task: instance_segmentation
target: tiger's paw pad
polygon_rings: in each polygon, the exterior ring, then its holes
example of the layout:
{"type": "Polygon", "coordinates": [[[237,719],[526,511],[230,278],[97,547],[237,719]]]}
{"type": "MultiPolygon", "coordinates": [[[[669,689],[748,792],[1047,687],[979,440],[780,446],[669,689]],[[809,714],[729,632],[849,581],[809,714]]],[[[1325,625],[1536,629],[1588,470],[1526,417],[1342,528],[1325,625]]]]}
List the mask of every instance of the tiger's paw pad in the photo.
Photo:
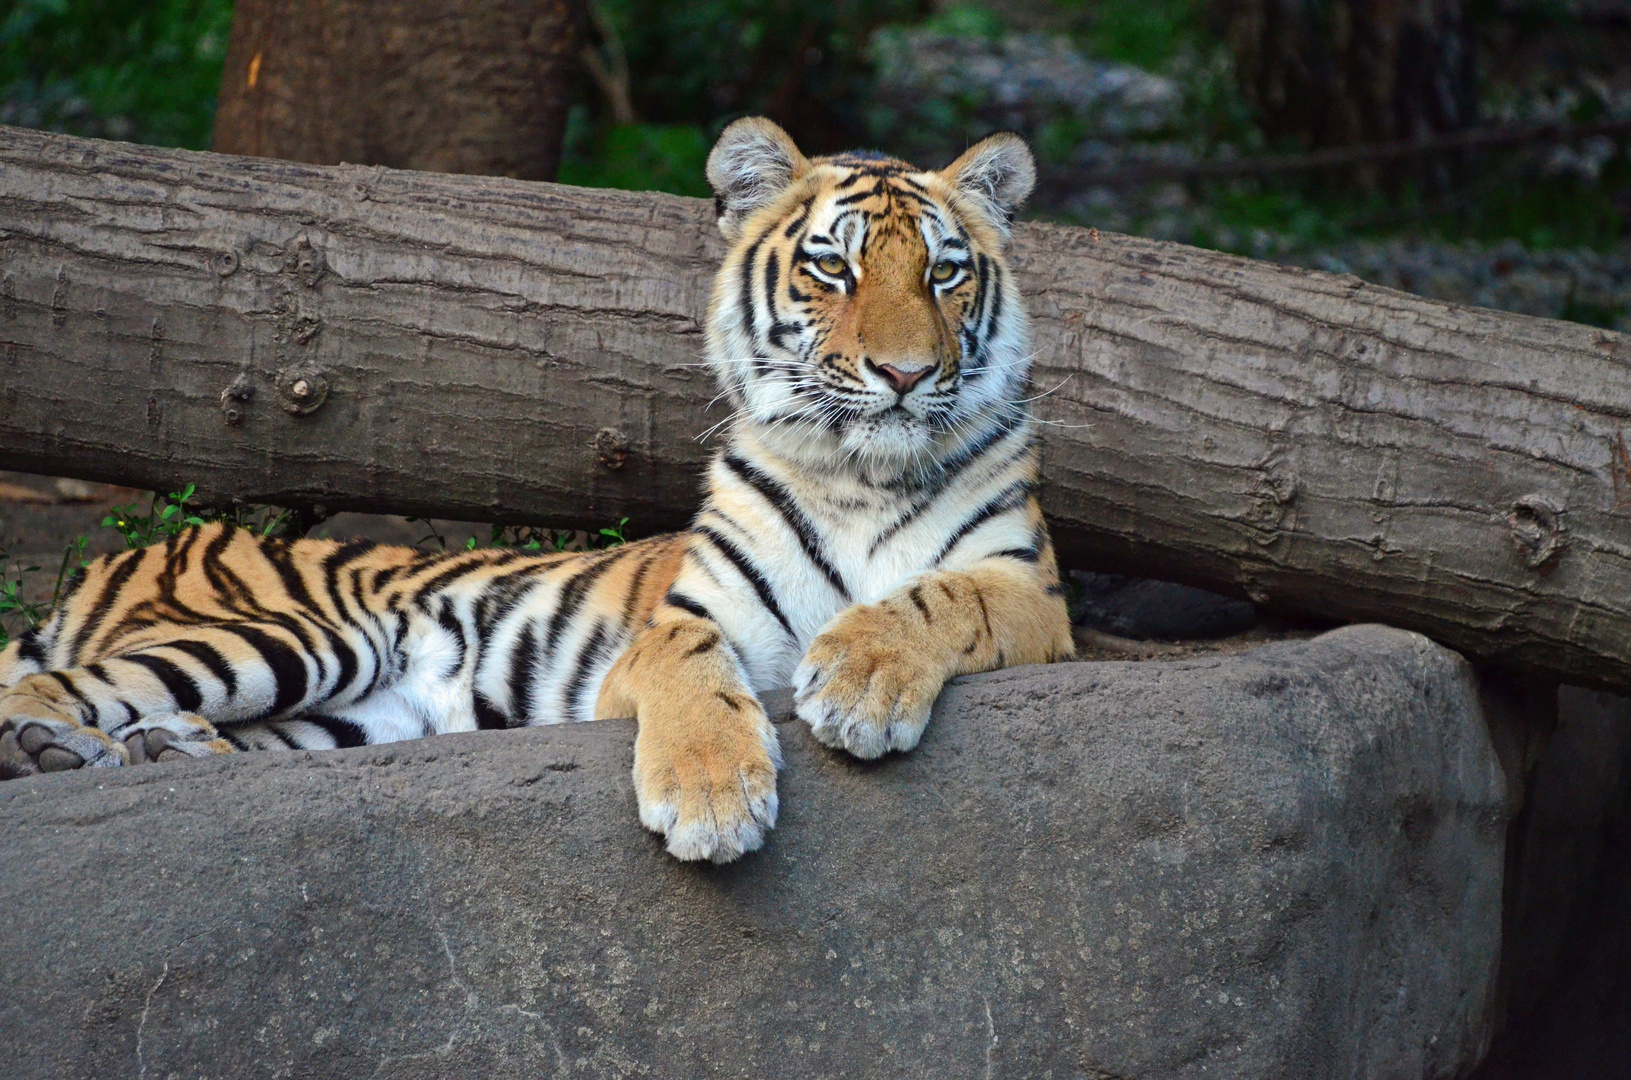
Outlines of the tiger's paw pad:
{"type": "Polygon", "coordinates": [[[889,751],[907,751],[917,746],[943,681],[937,674],[903,656],[899,647],[863,638],[845,639],[835,632],[818,636],[794,673],[795,711],[819,742],[863,759],[874,759],[889,751]]]}
{"type": "Polygon", "coordinates": [[[758,738],[732,740],[706,736],[704,745],[651,750],[638,745],[634,774],[640,820],[645,827],[665,837],[667,852],[680,860],[727,863],[761,847],[778,814],[776,774],[781,762],[773,729],[766,719],[758,738]]]}
{"type": "Polygon", "coordinates": [[[214,727],[196,714],[178,713],[173,715],[145,719],[119,732],[120,740],[128,752],[130,764],[141,764],[212,756],[234,752],[232,745],[219,735],[214,727]]]}
{"type": "Polygon", "coordinates": [[[126,748],[101,731],[66,719],[19,716],[7,720],[0,728],[0,780],[48,772],[68,771],[85,767],[109,767],[127,765],[129,758],[126,748]]]}

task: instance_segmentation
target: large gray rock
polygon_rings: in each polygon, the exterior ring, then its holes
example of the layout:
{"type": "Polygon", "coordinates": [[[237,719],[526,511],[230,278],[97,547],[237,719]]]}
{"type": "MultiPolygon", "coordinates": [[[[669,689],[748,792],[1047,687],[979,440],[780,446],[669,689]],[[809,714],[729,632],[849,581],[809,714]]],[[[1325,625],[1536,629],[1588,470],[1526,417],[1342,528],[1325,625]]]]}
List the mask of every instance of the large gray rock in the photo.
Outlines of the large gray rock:
{"type": "Polygon", "coordinates": [[[962,680],[945,693],[919,750],[871,765],[823,749],[784,716],[783,818],[765,850],[725,869],[675,863],[637,826],[629,778],[632,726],[623,722],[459,736],[345,752],[274,754],[30,778],[1,785],[0,901],[5,937],[0,1017],[7,1077],[750,1077],[1275,1078],[1455,1076],[1469,1067],[1486,1044],[1500,926],[1504,787],[1467,665],[1417,634],[1363,626],[1226,658],[1023,668],[962,680]]]}

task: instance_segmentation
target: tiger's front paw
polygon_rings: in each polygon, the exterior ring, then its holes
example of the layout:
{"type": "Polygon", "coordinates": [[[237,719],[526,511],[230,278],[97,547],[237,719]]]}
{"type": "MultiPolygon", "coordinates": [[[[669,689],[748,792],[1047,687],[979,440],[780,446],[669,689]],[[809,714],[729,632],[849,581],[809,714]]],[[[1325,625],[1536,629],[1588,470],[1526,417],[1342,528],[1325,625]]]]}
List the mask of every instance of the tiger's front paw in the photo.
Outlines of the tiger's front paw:
{"type": "Polygon", "coordinates": [[[696,715],[642,721],[636,742],[634,782],[642,825],[666,837],[668,852],[676,858],[726,863],[761,847],[777,816],[776,772],[782,764],[775,731],[759,704],[748,695],[721,693],[713,706],[696,715]]]}
{"type": "Polygon", "coordinates": [[[923,657],[923,649],[914,649],[912,632],[882,604],[851,608],[814,639],[794,675],[796,713],[808,723],[816,740],[864,759],[874,759],[889,751],[908,751],[917,745],[928,722],[931,707],[943,684],[945,674],[923,657]]]}

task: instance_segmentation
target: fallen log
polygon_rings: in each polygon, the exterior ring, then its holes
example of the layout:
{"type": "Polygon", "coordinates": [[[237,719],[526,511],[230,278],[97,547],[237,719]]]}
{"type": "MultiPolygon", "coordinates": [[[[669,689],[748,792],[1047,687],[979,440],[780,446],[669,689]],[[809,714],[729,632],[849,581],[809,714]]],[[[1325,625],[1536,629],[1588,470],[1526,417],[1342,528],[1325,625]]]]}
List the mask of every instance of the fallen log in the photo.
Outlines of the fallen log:
{"type": "MultiPolygon", "coordinates": [[[[627,517],[638,532],[681,526],[694,505],[713,382],[701,364],[701,316],[721,244],[702,201],[502,180],[234,158],[0,128],[0,464],[162,490],[185,482],[240,500],[582,527],[627,517]]],[[[1046,421],[1046,508],[1066,560],[1204,585],[1277,610],[1415,628],[1469,655],[1610,689],[1631,690],[1631,341],[1605,330],[1429,301],[1341,277],[1077,228],[1032,223],[1016,230],[1015,262],[1036,320],[1038,415],[1046,421]]]]}

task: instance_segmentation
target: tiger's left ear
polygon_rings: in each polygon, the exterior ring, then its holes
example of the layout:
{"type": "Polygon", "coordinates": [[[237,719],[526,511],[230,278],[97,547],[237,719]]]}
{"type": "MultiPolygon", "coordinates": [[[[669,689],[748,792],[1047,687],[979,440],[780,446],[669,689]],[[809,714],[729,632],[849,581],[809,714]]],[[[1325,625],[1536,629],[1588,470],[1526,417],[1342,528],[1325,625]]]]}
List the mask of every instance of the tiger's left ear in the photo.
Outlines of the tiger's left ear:
{"type": "Polygon", "coordinates": [[[754,211],[768,204],[808,169],[809,163],[785,131],[770,120],[760,117],[738,119],[725,128],[709,155],[705,173],[715,193],[719,227],[727,238],[734,240],[740,235],[743,220],[754,211]]]}
{"type": "Polygon", "coordinates": [[[972,200],[1006,239],[1013,214],[1031,193],[1036,182],[1036,170],[1032,154],[1023,140],[1012,133],[1000,133],[989,137],[970,148],[942,171],[941,175],[950,182],[965,196],[972,200]]]}

